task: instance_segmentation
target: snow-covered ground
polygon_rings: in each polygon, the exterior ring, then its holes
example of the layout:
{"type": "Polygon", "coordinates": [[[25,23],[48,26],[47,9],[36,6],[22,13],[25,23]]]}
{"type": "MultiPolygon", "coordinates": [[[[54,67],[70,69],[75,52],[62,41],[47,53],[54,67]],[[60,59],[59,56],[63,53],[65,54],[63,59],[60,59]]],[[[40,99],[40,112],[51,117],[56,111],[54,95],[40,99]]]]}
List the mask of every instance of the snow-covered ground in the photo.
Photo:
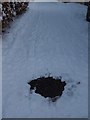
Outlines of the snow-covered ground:
{"type": "MultiPolygon", "coordinates": [[[[27,1],[27,2],[56,2],[59,1],[59,2],[89,2],[89,0],[20,0],[21,2],[26,2],[27,1]]],[[[18,2],[19,0],[6,0],[6,1],[8,1],[8,2],[18,2]]],[[[5,1],[5,0],[4,0],[5,1]]]]}
{"type": "Polygon", "coordinates": [[[58,2],[58,0],[31,0],[31,2],[58,2]]]}
{"type": "Polygon", "coordinates": [[[89,0],[27,0],[30,2],[89,2],[89,0]]]}
{"type": "Polygon", "coordinates": [[[2,117],[2,36],[0,34],[0,120],[2,117]]]}
{"type": "Polygon", "coordinates": [[[59,118],[71,118],[73,117],[77,118],[88,117],[88,22],[85,21],[85,18],[87,7],[83,5],[72,3],[66,3],[68,4],[60,3],[30,3],[29,10],[23,15],[16,19],[16,20],[12,25],[8,32],[3,35],[3,87],[3,107],[2,114],[4,118],[13,117],[18,118],[16,117],[27,118],[32,117],[36,118],[40,117],[59,118]],[[67,83],[65,90],[61,98],[56,101],[56,103],[49,103],[48,100],[39,95],[34,93],[31,95],[29,91],[29,85],[26,83],[33,79],[50,73],[54,76],[61,76],[67,83]],[[79,85],[75,84],[80,81],[79,85]]]}

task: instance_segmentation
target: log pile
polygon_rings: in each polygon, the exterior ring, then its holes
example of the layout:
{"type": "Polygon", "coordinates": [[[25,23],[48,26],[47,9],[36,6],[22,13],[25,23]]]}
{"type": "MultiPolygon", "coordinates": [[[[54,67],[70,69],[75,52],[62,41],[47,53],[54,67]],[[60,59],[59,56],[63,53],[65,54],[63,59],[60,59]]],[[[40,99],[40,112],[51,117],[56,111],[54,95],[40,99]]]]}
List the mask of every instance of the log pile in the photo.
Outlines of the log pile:
{"type": "Polygon", "coordinates": [[[2,30],[4,31],[7,26],[9,25],[10,21],[13,21],[14,17],[21,14],[27,10],[27,7],[29,3],[27,2],[3,2],[2,5],[2,30]]]}

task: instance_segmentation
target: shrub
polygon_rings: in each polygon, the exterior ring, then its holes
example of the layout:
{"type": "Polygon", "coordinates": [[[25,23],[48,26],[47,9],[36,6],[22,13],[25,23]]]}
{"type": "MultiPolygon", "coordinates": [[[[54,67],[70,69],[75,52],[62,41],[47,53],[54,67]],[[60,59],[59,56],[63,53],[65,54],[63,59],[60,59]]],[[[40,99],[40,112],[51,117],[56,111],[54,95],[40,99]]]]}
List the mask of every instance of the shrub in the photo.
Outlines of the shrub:
{"type": "Polygon", "coordinates": [[[28,4],[28,2],[3,2],[2,5],[2,28],[3,30],[7,27],[11,20],[12,22],[14,18],[16,15],[19,15],[25,11],[26,11],[28,4]]]}

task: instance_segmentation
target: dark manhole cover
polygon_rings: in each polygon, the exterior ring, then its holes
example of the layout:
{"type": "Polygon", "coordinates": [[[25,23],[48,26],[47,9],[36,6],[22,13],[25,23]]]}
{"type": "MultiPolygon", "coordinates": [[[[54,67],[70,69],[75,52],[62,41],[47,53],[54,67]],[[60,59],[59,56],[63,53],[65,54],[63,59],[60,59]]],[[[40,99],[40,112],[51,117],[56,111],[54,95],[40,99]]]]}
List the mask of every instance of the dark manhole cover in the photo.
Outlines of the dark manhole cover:
{"type": "Polygon", "coordinates": [[[30,91],[35,90],[35,93],[39,94],[44,97],[46,98],[49,97],[50,98],[52,102],[54,102],[58,99],[57,98],[61,96],[64,90],[64,88],[66,84],[66,83],[64,80],[62,83],[61,78],[60,76],[60,78],[46,77],[42,77],[32,80],[28,83],[30,86],[30,91]]]}

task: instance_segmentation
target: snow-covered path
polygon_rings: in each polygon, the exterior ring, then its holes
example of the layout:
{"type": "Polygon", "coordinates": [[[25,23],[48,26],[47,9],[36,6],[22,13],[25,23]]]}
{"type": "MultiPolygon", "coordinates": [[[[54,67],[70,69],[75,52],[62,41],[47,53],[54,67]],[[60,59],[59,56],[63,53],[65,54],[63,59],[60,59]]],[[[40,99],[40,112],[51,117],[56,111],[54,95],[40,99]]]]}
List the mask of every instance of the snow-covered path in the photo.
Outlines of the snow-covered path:
{"type": "Polygon", "coordinates": [[[14,22],[8,33],[3,36],[3,112],[3,117],[16,117],[14,118],[21,117],[27,117],[25,118],[34,117],[73,117],[88,117],[88,24],[85,20],[86,7],[85,6],[73,3],[63,4],[65,3],[31,3],[28,11],[14,22]],[[62,76],[64,80],[66,80],[67,84],[63,96],[54,104],[49,104],[47,100],[40,96],[34,93],[31,96],[29,93],[29,87],[27,83],[31,79],[38,77],[48,74],[49,73],[54,76],[62,76]],[[81,82],[80,86],[75,84],[80,81],[81,82]]]}

